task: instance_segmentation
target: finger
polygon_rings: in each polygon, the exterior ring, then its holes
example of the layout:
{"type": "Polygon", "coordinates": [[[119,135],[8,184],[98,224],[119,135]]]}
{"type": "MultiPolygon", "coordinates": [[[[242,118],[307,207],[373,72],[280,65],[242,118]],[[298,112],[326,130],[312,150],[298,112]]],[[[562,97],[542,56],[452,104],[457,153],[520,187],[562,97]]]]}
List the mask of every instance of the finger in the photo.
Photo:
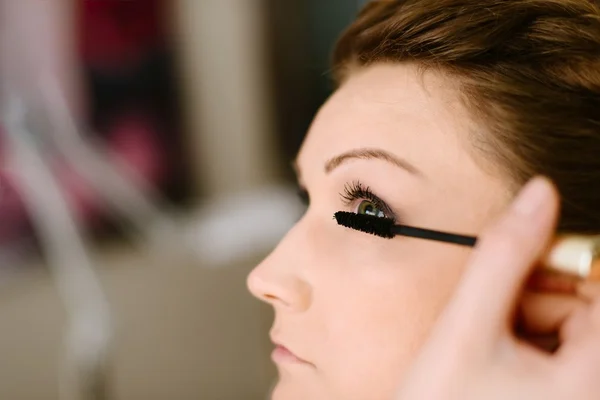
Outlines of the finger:
{"type": "Polygon", "coordinates": [[[568,295],[548,293],[525,292],[519,304],[519,329],[523,334],[532,335],[544,335],[558,333],[561,327],[565,322],[569,316],[579,309],[587,306],[586,301],[573,295],[568,295]]]}
{"type": "Polygon", "coordinates": [[[568,319],[561,331],[561,346],[556,354],[558,365],[564,371],[559,374],[563,377],[563,382],[567,382],[573,388],[583,388],[585,393],[597,392],[600,387],[598,379],[598,370],[600,370],[600,301],[597,300],[585,308],[577,311],[568,319]]]}
{"type": "Polygon", "coordinates": [[[482,340],[495,339],[497,333],[509,331],[510,321],[516,307],[517,298],[534,266],[549,243],[558,213],[558,196],[552,184],[546,178],[535,178],[527,184],[504,215],[481,236],[456,294],[447,311],[448,329],[462,329],[459,335],[482,340]]]}
{"type": "Polygon", "coordinates": [[[562,341],[564,342],[564,352],[569,353],[581,347],[581,340],[590,339],[600,341],[600,298],[596,297],[592,302],[588,302],[585,306],[578,309],[572,313],[563,325],[560,332],[562,341]]]}
{"type": "Polygon", "coordinates": [[[579,299],[581,304],[571,311],[560,329],[560,339],[563,344],[560,352],[560,356],[569,355],[581,347],[581,342],[587,337],[593,337],[590,339],[600,340],[600,284],[596,282],[581,282],[577,289],[579,299]]]}
{"type": "Polygon", "coordinates": [[[534,336],[522,335],[518,335],[517,338],[521,341],[542,351],[546,353],[555,353],[560,345],[560,339],[558,334],[550,334],[546,335],[534,336]]]}
{"type": "Polygon", "coordinates": [[[558,333],[569,317],[581,310],[586,310],[588,305],[596,299],[600,299],[600,283],[596,282],[580,281],[572,277],[543,273],[534,273],[535,277],[528,281],[527,290],[523,295],[519,304],[519,314],[518,327],[522,334],[529,335],[544,335],[558,333]]]}
{"type": "Polygon", "coordinates": [[[579,339],[587,334],[591,330],[592,324],[591,326],[589,307],[581,307],[572,312],[561,327],[559,333],[561,342],[566,344],[561,350],[561,352],[569,351],[573,343],[577,343],[579,339]]]}
{"type": "Polygon", "coordinates": [[[580,281],[577,277],[551,272],[541,269],[536,269],[528,280],[527,285],[527,290],[538,292],[571,295],[576,295],[580,281]]]}
{"type": "Polygon", "coordinates": [[[577,284],[576,291],[577,295],[588,302],[592,302],[600,298],[600,282],[595,282],[583,281],[577,284]]]}
{"type": "Polygon", "coordinates": [[[596,299],[588,305],[589,319],[592,326],[590,330],[596,333],[600,331],[600,299],[596,299]]]}

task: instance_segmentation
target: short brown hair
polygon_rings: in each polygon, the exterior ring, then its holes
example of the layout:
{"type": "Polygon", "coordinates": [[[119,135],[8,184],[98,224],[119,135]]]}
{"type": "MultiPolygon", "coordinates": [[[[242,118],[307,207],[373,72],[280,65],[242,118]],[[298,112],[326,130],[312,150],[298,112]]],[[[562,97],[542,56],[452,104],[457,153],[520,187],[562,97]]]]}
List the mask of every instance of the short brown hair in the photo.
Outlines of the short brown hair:
{"type": "Polygon", "coordinates": [[[415,62],[422,67],[435,69],[458,79],[461,96],[471,114],[488,132],[481,138],[475,135],[476,147],[518,187],[534,175],[542,174],[554,180],[562,196],[562,213],[559,230],[600,233],[600,4],[595,0],[382,0],[370,2],[341,37],[334,52],[333,67],[338,81],[343,81],[350,69],[378,62],[415,62]]]}

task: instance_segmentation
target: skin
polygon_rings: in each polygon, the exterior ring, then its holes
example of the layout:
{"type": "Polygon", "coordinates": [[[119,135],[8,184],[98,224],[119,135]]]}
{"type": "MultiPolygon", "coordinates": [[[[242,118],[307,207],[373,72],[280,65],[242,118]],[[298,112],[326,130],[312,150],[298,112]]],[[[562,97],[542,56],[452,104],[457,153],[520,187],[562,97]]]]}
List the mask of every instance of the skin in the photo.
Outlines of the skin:
{"type": "Polygon", "coordinates": [[[457,285],[472,250],[465,247],[420,239],[402,237],[386,240],[338,226],[332,218],[336,211],[357,211],[361,198],[349,204],[340,197],[346,184],[359,181],[389,205],[399,223],[457,233],[477,235],[504,210],[512,197],[509,193],[510,182],[489,173],[474,156],[468,133],[478,129],[458,99],[451,79],[433,71],[419,75],[415,66],[408,64],[377,64],[353,72],[320,110],[298,155],[297,166],[300,184],[309,192],[310,205],[306,213],[274,250],[248,277],[248,286],[253,295],[273,306],[276,315],[270,337],[308,363],[277,363],[279,379],[272,396],[276,400],[334,399],[347,400],[388,400],[392,398],[401,377],[417,354],[457,285]],[[413,166],[418,172],[407,170],[385,160],[348,158],[328,173],[326,166],[331,159],[350,151],[367,148],[385,150],[413,166]]]}
{"type": "MultiPolygon", "coordinates": [[[[596,400],[600,391],[598,372],[600,368],[600,297],[592,291],[559,322],[560,345],[555,351],[546,352],[517,337],[513,328],[515,310],[522,301],[522,293],[526,280],[552,239],[558,217],[559,195],[549,179],[538,177],[527,184],[510,207],[497,221],[487,228],[481,237],[455,293],[434,327],[430,336],[409,370],[403,377],[395,400],[433,399],[456,400],[482,400],[527,399],[561,400],[565,399],[596,400]]],[[[598,287],[590,280],[590,285],[580,284],[589,290],[598,287]]]]}

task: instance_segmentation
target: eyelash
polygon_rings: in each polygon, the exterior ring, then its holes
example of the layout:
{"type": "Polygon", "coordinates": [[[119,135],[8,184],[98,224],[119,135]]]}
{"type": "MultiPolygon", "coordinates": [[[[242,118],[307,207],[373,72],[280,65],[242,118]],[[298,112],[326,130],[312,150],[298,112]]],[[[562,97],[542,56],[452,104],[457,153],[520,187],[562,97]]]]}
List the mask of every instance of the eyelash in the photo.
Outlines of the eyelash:
{"type": "MultiPolygon", "coordinates": [[[[347,183],[344,188],[344,192],[340,194],[346,206],[350,207],[358,200],[366,200],[372,203],[388,217],[396,220],[395,214],[385,201],[373,193],[369,187],[365,187],[358,181],[347,183]]],[[[310,203],[310,197],[308,192],[304,187],[299,187],[297,193],[302,204],[308,207],[310,203]]]]}
{"type": "Polygon", "coordinates": [[[389,218],[396,219],[393,211],[382,199],[373,193],[369,187],[365,187],[358,181],[346,184],[344,188],[344,193],[339,193],[347,206],[351,206],[358,200],[366,200],[372,203],[379,209],[389,218]]]}

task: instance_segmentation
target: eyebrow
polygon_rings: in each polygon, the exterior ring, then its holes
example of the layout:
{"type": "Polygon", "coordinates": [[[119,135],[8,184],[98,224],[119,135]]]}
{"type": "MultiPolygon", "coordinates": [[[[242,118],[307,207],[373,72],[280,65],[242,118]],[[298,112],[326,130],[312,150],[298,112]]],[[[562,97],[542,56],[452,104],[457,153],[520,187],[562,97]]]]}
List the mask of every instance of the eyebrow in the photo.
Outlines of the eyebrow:
{"type": "Polygon", "coordinates": [[[363,160],[378,159],[385,161],[395,166],[405,170],[414,175],[421,176],[423,175],[421,171],[408,161],[382,149],[372,149],[362,148],[360,149],[354,149],[334,157],[325,163],[325,171],[327,175],[343,164],[353,159],[359,159],[363,160]]]}

